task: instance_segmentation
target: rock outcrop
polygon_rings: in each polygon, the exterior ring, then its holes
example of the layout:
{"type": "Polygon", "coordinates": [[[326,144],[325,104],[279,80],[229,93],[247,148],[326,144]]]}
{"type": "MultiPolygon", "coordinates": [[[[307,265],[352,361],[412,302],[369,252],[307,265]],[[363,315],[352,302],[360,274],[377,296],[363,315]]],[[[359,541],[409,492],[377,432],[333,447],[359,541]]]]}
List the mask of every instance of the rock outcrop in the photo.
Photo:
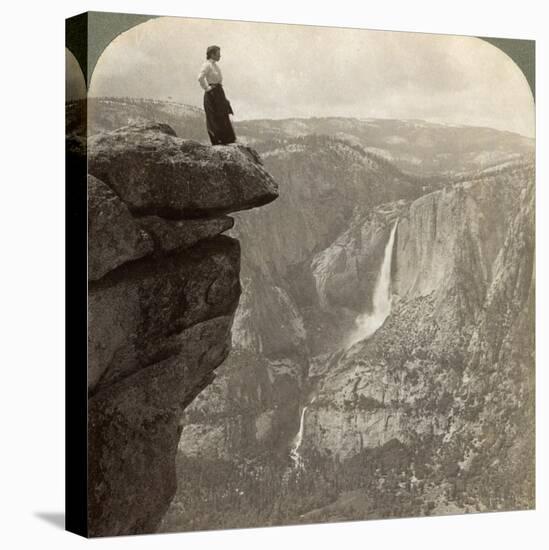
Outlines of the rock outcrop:
{"type": "Polygon", "coordinates": [[[120,196],[132,213],[139,215],[150,214],[170,218],[196,218],[213,216],[260,206],[272,201],[278,196],[276,184],[262,166],[256,153],[247,147],[238,145],[223,148],[206,146],[194,141],[177,138],[174,131],[167,125],[141,123],[89,138],[88,171],[103,181],[120,196]]]}
{"type": "Polygon", "coordinates": [[[88,175],[88,276],[90,280],[97,280],[113,269],[129,261],[138,259],[153,252],[153,243],[150,236],[140,229],[125,203],[104,183],[92,175],[88,175]]]}
{"type": "Polygon", "coordinates": [[[277,198],[277,186],[254,151],[244,146],[210,147],[177,138],[170,126],[153,123],[138,123],[89,139],[88,185],[89,207],[89,319],[88,422],[89,465],[88,514],[90,536],[153,533],[168,507],[176,489],[175,459],[180,433],[179,421],[185,408],[214,378],[214,370],[226,359],[231,346],[231,329],[240,294],[240,247],[237,240],[220,234],[234,225],[232,219],[224,214],[263,205],[277,198]]]}

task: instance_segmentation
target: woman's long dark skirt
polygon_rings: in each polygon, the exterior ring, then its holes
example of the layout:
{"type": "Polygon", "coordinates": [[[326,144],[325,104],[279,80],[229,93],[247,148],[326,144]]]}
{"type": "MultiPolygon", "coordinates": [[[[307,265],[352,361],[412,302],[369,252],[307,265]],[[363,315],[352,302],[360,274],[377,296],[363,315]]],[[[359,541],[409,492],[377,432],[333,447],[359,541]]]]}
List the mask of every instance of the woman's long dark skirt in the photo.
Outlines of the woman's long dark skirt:
{"type": "Polygon", "coordinates": [[[232,110],[221,85],[216,85],[209,91],[205,92],[204,97],[204,108],[206,116],[206,122],[208,134],[213,145],[232,143],[236,141],[236,137],[231,122],[229,118],[229,114],[233,114],[232,110]]]}

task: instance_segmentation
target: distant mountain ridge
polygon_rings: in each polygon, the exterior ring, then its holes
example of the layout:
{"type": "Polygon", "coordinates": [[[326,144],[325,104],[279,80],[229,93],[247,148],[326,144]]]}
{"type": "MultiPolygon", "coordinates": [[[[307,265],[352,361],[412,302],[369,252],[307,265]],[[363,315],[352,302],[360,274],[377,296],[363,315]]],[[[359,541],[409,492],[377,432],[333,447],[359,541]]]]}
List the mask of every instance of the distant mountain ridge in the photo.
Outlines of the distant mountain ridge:
{"type": "MultiPolygon", "coordinates": [[[[495,164],[532,155],[534,151],[534,140],[515,133],[480,127],[448,125],[415,120],[347,118],[343,117],[313,117],[309,118],[235,120],[234,125],[239,141],[252,145],[260,151],[262,142],[271,144],[310,134],[321,134],[343,139],[391,161],[402,170],[421,176],[445,175],[482,169],[495,164]]],[[[135,98],[88,98],[88,131],[90,135],[106,130],[110,131],[133,122],[152,120],[168,124],[173,127],[179,137],[208,143],[203,110],[197,107],[170,101],[135,98]]],[[[67,103],[68,132],[76,132],[84,126],[83,102],[74,101],[67,103]]]]}
{"type": "Polygon", "coordinates": [[[449,175],[457,171],[477,170],[505,161],[531,155],[534,150],[534,140],[517,134],[481,127],[445,125],[414,120],[380,119],[362,119],[331,117],[321,118],[313,117],[308,119],[264,120],[241,121],[238,125],[238,135],[252,143],[269,140],[276,141],[309,134],[324,134],[344,139],[391,161],[404,171],[419,175],[449,175]]]}
{"type": "Polygon", "coordinates": [[[68,102],[66,108],[67,133],[74,133],[80,136],[87,124],[88,135],[94,135],[101,132],[112,131],[129,124],[153,121],[170,125],[179,137],[204,141],[205,135],[203,111],[196,107],[174,102],[136,98],[103,97],[101,98],[88,98],[86,107],[86,101],[80,100],[68,102]]]}

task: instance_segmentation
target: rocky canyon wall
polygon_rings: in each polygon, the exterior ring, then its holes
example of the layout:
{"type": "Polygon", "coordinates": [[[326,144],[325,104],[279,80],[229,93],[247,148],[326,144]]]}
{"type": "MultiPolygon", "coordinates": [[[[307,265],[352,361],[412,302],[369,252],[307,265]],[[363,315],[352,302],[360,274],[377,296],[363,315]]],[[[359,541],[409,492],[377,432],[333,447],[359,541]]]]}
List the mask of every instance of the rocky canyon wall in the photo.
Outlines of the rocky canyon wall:
{"type": "MultiPolygon", "coordinates": [[[[358,343],[346,352],[326,370],[306,413],[303,445],[311,452],[326,453],[343,460],[370,448],[378,448],[395,439],[413,448],[422,437],[440,438],[449,446],[459,439],[459,462],[482,452],[473,443],[475,430],[495,430],[489,418],[507,418],[507,432],[518,435],[519,429],[512,423],[518,418],[526,434],[533,401],[533,330],[529,334],[533,321],[533,200],[534,178],[533,165],[526,164],[494,174],[488,173],[426,195],[407,204],[393,203],[380,208],[365,220],[358,220],[312,263],[325,300],[344,302],[349,295],[344,281],[352,281],[362,257],[373,258],[374,265],[379,266],[378,241],[384,243],[391,225],[398,219],[391,279],[393,306],[390,317],[372,338],[358,343]]],[[[515,445],[531,449],[534,440],[523,435],[515,445]]],[[[501,443],[501,436],[491,433],[501,443]]]]}

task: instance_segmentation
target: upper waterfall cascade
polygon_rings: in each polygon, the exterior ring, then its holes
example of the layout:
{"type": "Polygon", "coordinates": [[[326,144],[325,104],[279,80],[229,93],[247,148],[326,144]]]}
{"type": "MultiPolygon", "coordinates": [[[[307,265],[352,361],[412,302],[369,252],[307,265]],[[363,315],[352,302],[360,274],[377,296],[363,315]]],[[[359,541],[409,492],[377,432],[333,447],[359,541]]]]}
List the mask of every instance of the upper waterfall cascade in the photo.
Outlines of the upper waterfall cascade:
{"type": "Polygon", "coordinates": [[[396,230],[398,223],[397,221],[392,229],[384,251],[384,255],[380,271],[375,285],[373,297],[373,307],[372,311],[359,315],[355,321],[356,327],[348,337],[345,348],[349,348],[357,342],[371,337],[382,325],[390,313],[392,300],[391,289],[391,272],[392,254],[396,230]]]}

